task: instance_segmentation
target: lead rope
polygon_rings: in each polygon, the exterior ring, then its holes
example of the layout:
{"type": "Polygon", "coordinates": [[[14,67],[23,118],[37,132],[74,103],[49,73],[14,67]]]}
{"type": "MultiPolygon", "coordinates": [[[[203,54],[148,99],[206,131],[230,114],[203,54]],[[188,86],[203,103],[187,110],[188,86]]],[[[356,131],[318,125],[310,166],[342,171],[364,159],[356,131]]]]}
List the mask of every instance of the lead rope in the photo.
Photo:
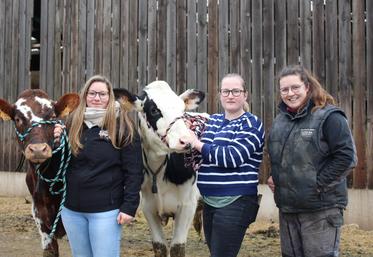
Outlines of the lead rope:
{"type": "MultiPolygon", "coordinates": [[[[60,137],[60,144],[57,148],[52,151],[52,155],[60,151],[61,151],[61,155],[59,169],[54,178],[52,179],[45,178],[40,171],[40,166],[42,165],[37,165],[36,172],[40,179],[50,184],[49,186],[49,190],[52,195],[57,195],[62,194],[61,200],[58,212],[54,221],[51,231],[48,236],[51,240],[54,236],[61,213],[66,197],[66,173],[71,157],[71,151],[69,142],[67,134],[64,128],[60,137]],[[57,182],[62,182],[62,188],[56,191],[55,192],[54,187],[57,182]],[[67,156],[65,159],[65,152],[67,149],[67,156]]],[[[16,129],[16,133],[21,142],[23,141],[33,128],[41,124],[48,124],[52,125],[59,124],[63,125],[63,122],[60,120],[54,120],[50,121],[42,121],[35,123],[33,123],[31,127],[27,129],[25,133],[21,134],[16,129]]]]}
{"type": "MultiPolygon", "coordinates": [[[[183,118],[185,122],[190,124],[189,128],[194,132],[196,136],[200,139],[202,134],[205,129],[205,124],[207,123],[208,119],[207,117],[200,115],[191,115],[185,112],[182,118],[183,118]]],[[[189,152],[187,152],[184,156],[184,166],[187,167],[192,167],[194,171],[198,170],[202,162],[202,157],[200,152],[195,149],[190,148],[189,152]]]]}
{"type": "Polygon", "coordinates": [[[166,165],[168,158],[168,154],[166,157],[164,161],[155,172],[149,167],[146,155],[144,151],[143,152],[145,170],[147,170],[152,176],[152,193],[154,194],[158,193],[157,182],[157,176],[165,165],[166,165]]]}

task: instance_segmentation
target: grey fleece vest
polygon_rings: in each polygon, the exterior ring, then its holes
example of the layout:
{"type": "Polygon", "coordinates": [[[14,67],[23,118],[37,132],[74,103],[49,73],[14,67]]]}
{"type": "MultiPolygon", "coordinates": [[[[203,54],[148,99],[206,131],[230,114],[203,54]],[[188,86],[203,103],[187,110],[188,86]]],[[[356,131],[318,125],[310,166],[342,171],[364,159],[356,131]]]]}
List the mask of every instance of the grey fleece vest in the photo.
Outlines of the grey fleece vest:
{"type": "Polygon", "coordinates": [[[318,174],[325,164],[328,159],[328,146],[324,138],[322,130],[323,123],[332,112],[338,111],[345,115],[338,107],[328,105],[324,109],[319,109],[313,113],[307,109],[293,117],[289,114],[281,111],[273,123],[269,137],[268,146],[271,163],[271,174],[276,186],[274,197],[277,206],[282,212],[289,213],[294,213],[315,211],[335,207],[339,207],[344,208],[347,204],[347,193],[346,180],[344,179],[326,190],[318,187],[317,180],[318,174]]]}

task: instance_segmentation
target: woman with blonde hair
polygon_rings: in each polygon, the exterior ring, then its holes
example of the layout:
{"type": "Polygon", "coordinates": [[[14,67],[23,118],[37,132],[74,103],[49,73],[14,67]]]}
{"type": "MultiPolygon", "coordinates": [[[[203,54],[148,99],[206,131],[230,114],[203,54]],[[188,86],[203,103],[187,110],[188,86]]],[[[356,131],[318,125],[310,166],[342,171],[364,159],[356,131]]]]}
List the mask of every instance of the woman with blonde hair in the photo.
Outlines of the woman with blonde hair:
{"type": "MultiPolygon", "coordinates": [[[[73,155],[67,173],[67,196],[61,215],[64,226],[66,230],[73,256],[83,256],[87,257],[94,256],[106,257],[120,256],[121,225],[130,223],[133,219],[139,204],[139,193],[142,181],[142,158],[140,142],[135,132],[133,124],[128,115],[127,111],[120,107],[119,103],[115,101],[112,85],[108,79],[97,74],[89,79],[80,92],[80,104],[67,120],[68,135],[73,155]]],[[[61,127],[56,125],[55,136],[58,140],[61,133],[61,127]]]]}

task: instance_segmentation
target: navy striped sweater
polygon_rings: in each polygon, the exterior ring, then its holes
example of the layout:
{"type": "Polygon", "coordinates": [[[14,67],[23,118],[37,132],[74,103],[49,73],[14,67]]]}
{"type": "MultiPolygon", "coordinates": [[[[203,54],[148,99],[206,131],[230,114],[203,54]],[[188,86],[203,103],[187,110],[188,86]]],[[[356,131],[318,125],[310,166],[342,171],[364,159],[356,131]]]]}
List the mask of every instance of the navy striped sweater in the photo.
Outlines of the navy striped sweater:
{"type": "Polygon", "coordinates": [[[257,194],[258,176],[259,167],[262,160],[264,140],[264,129],[261,120],[253,114],[247,112],[238,118],[233,120],[226,120],[224,114],[217,114],[211,115],[201,139],[204,144],[202,148],[202,163],[198,173],[197,185],[200,191],[203,196],[224,196],[253,195],[257,194]]]}

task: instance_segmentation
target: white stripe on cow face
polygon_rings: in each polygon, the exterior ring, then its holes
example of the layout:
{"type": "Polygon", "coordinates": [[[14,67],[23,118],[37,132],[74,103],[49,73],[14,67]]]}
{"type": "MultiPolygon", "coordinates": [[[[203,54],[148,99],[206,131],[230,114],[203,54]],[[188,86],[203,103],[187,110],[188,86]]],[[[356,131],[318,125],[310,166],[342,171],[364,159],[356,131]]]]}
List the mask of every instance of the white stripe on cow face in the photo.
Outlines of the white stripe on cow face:
{"type": "Polygon", "coordinates": [[[35,101],[41,104],[42,108],[42,109],[46,107],[45,106],[49,109],[52,109],[52,105],[51,101],[45,98],[41,98],[37,96],[35,96],[35,101]]]}

